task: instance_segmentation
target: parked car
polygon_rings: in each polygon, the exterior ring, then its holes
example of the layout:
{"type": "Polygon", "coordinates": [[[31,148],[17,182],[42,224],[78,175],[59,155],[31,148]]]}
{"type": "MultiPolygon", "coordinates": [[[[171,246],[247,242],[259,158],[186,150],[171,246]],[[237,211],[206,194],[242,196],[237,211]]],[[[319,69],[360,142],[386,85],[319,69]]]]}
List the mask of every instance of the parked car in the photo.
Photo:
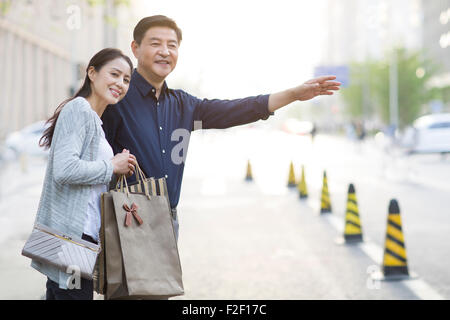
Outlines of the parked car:
{"type": "Polygon", "coordinates": [[[49,151],[39,146],[39,141],[42,136],[44,131],[48,128],[49,125],[44,123],[47,121],[39,121],[28,126],[18,131],[13,132],[6,137],[5,142],[5,147],[14,152],[16,156],[20,155],[21,153],[25,153],[32,156],[47,156],[49,151]]]}
{"type": "MultiPolygon", "coordinates": [[[[16,156],[15,152],[8,148],[3,144],[0,141],[0,166],[4,163],[14,160],[16,157],[16,156]]],[[[2,169],[1,167],[0,170],[2,169]]]]}
{"type": "Polygon", "coordinates": [[[414,121],[412,128],[406,131],[405,140],[410,147],[409,150],[410,153],[450,153],[450,113],[443,113],[439,114],[432,114],[420,117],[414,121]]]}

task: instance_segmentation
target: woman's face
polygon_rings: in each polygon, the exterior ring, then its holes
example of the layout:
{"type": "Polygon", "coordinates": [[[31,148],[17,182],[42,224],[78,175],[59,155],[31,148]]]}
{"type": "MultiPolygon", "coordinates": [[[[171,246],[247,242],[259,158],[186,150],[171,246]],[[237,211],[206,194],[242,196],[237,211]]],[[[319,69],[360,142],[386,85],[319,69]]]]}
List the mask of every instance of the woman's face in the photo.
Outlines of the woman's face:
{"type": "Polygon", "coordinates": [[[124,97],[128,90],[131,76],[131,72],[129,64],[122,58],[117,58],[106,63],[98,72],[91,66],[88,72],[89,77],[91,81],[92,94],[96,97],[96,100],[108,104],[116,104],[124,97]]]}

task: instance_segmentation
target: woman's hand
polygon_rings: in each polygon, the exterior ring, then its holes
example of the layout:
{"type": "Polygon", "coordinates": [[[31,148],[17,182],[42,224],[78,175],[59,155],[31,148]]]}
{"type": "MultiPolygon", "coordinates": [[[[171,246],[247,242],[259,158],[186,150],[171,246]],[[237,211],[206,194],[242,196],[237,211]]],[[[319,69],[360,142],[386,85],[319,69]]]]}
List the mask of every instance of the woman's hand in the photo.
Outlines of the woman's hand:
{"type": "Polygon", "coordinates": [[[129,153],[129,150],[124,149],[121,153],[115,155],[112,160],[113,169],[113,173],[120,175],[123,174],[128,176],[126,177],[128,177],[134,174],[135,167],[136,163],[136,159],[135,156],[129,153]]]}
{"type": "MultiPolygon", "coordinates": [[[[135,172],[136,167],[137,163],[137,161],[134,155],[130,154],[128,155],[130,156],[129,163],[131,164],[130,171],[126,175],[127,177],[131,177],[135,172]]],[[[125,150],[128,151],[129,153],[129,150],[125,150]]]]}

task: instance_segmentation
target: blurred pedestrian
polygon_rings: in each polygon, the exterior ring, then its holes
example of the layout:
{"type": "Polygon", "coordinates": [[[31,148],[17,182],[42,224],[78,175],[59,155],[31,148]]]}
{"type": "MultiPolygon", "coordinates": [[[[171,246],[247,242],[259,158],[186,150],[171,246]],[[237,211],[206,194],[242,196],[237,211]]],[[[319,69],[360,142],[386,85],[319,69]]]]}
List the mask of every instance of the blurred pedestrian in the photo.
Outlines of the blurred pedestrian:
{"type": "Polygon", "coordinates": [[[311,141],[314,142],[314,139],[317,133],[317,126],[315,122],[312,123],[311,136],[311,141]]]}
{"type": "Polygon", "coordinates": [[[266,120],[278,109],[295,101],[305,101],[320,95],[332,95],[334,91],[339,90],[340,83],[333,81],[336,76],[323,76],[305,82],[298,86],[276,93],[230,100],[208,99],[200,99],[182,90],[170,89],[165,80],[177,65],[178,51],[182,38],[182,31],[173,20],[165,16],[157,15],[144,18],[138,22],[134,30],[131,48],[138,62],[137,66],[132,75],[129,92],[121,102],[114,106],[108,106],[103,115],[103,127],[107,138],[115,152],[127,148],[136,156],[145,174],[156,178],[165,177],[167,181],[169,197],[176,236],[178,239],[178,222],[176,209],[180,196],[185,158],[189,136],[184,136],[194,130],[194,121],[201,121],[201,129],[226,128],[251,123],[261,119],[266,120]],[[180,142],[182,138],[185,145],[184,149],[175,148],[180,142]],[[184,154],[183,161],[179,161],[180,150],[184,154]]]}
{"type": "MultiPolygon", "coordinates": [[[[40,140],[40,146],[50,149],[42,192],[35,222],[57,230],[69,236],[74,236],[94,243],[98,242],[100,223],[100,194],[105,191],[113,174],[133,174],[136,159],[126,149],[114,156],[111,147],[105,138],[101,125],[101,116],[108,104],[115,104],[123,98],[128,90],[133,66],[131,60],[118,49],[106,48],[94,55],[87,66],[85,79],[83,85],[73,97],[62,102],[48,121],[50,125],[40,140]]],[[[32,267],[47,276],[46,300],[87,299],[93,300],[93,280],[81,279],[81,288],[70,289],[69,281],[72,275],[61,271],[57,268],[32,259],[32,267]]]]}
{"type": "Polygon", "coordinates": [[[366,132],[364,124],[362,121],[358,121],[357,120],[355,129],[357,136],[357,137],[360,141],[364,140],[365,136],[366,136],[366,132]]]}

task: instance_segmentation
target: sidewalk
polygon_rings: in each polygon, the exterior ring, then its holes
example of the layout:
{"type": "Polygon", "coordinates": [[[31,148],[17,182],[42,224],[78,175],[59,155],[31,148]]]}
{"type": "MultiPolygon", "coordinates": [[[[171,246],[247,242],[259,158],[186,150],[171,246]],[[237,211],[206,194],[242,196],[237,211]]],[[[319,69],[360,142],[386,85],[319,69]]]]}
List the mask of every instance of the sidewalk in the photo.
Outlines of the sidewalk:
{"type": "Polygon", "coordinates": [[[28,169],[26,173],[21,171],[21,167],[19,163],[10,164],[0,173],[0,177],[3,183],[0,192],[0,224],[2,228],[0,235],[0,282],[2,285],[0,288],[0,299],[40,299],[45,293],[45,288],[46,278],[41,274],[31,268],[29,259],[21,255],[22,248],[32,229],[39,201],[43,180],[45,173],[45,165],[46,161],[42,159],[30,158],[28,162],[28,169]]]}

